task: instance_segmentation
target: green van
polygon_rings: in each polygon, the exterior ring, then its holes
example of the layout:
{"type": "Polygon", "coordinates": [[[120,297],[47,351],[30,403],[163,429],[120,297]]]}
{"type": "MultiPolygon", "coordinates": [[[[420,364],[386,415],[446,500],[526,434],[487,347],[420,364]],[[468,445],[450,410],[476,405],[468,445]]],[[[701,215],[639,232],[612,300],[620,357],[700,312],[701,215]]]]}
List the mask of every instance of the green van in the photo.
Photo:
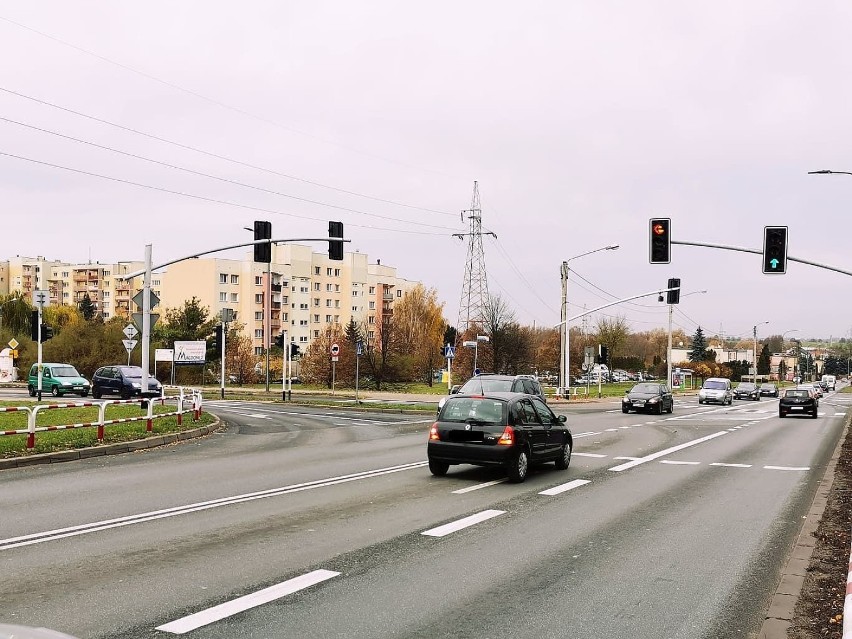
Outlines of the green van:
{"type": "MultiPolygon", "coordinates": [[[[42,363],[42,393],[50,392],[54,397],[60,397],[66,393],[74,393],[84,397],[88,396],[91,387],[90,382],[80,375],[73,365],[59,363],[42,363]]],[[[30,370],[28,380],[28,388],[29,394],[32,398],[37,394],[38,384],[38,364],[33,364],[30,370]]]]}

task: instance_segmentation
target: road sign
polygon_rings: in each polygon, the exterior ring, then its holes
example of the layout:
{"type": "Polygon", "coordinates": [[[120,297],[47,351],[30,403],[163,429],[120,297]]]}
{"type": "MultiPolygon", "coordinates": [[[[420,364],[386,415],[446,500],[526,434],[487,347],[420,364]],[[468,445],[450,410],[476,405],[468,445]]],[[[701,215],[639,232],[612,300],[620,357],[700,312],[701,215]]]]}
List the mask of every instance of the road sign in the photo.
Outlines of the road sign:
{"type": "Polygon", "coordinates": [[[158,361],[173,362],[174,360],[174,349],[155,349],[155,353],[154,357],[156,363],[158,361]]]}
{"type": "Polygon", "coordinates": [[[363,342],[357,340],[356,345],[356,355],[360,357],[363,353],[363,342]]]}
{"type": "Polygon", "coordinates": [[[587,367],[594,364],[594,357],[595,355],[594,350],[595,350],[593,346],[586,346],[584,349],[584,362],[587,367]]]}
{"type": "Polygon", "coordinates": [[[337,343],[333,343],[331,346],[330,351],[331,355],[335,357],[339,355],[340,349],[339,345],[337,343]]]}
{"type": "Polygon", "coordinates": [[[49,306],[49,296],[48,291],[40,290],[35,290],[32,294],[32,298],[34,303],[42,307],[49,306]]]}
{"type": "Polygon", "coordinates": [[[129,324],[122,330],[127,339],[132,340],[138,333],[136,327],[131,324],[129,324]]]}
{"type": "Polygon", "coordinates": [[[476,368],[474,371],[474,376],[480,375],[481,371],[479,368],[476,368]]]}
{"type": "Polygon", "coordinates": [[[336,362],[339,361],[339,357],[335,356],[332,356],[331,360],[332,362],[336,362]]]}
{"type": "Polygon", "coordinates": [[[455,355],[455,347],[453,346],[447,345],[445,348],[445,357],[448,359],[454,359],[455,355]]]}
{"type": "Polygon", "coordinates": [[[129,339],[124,339],[126,340],[122,340],[124,346],[128,353],[130,353],[135,347],[138,343],[138,341],[137,340],[129,339]]]}
{"type": "MultiPolygon", "coordinates": [[[[143,313],[139,312],[140,313],[132,313],[132,319],[136,326],[140,328],[143,326],[143,313]]],[[[150,328],[153,328],[160,316],[161,315],[154,313],[150,313],[150,328]]]]}
{"type": "Polygon", "coordinates": [[[8,343],[9,347],[14,350],[15,349],[19,346],[19,342],[14,338],[12,338],[8,343]]]}
{"type": "MultiPolygon", "coordinates": [[[[138,308],[143,309],[144,301],[144,290],[139,290],[137,294],[133,296],[132,301],[136,304],[138,308]]],[[[149,292],[150,306],[153,310],[160,302],[160,298],[152,291],[149,292]]]]}

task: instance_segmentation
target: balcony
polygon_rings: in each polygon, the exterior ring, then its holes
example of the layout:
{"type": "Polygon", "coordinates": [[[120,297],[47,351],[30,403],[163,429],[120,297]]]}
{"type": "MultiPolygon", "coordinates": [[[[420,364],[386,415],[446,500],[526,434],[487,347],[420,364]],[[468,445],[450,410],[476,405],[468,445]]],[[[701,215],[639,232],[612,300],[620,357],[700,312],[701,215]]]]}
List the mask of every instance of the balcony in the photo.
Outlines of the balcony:
{"type": "Polygon", "coordinates": [[[271,287],[271,291],[274,292],[279,292],[279,294],[282,290],[282,288],[281,284],[272,284],[271,287]]]}
{"type": "Polygon", "coordinates": [[[383,294],[382,299],[385,301],[393,301],[394,298],[392,293],[388,292],[383,294]]]}
{"type": "Polygon", "coordinates": [[[272,310],[280,310],[282,305],[281,304],[280,302],[272,302],[271,306],[272,310]]]}

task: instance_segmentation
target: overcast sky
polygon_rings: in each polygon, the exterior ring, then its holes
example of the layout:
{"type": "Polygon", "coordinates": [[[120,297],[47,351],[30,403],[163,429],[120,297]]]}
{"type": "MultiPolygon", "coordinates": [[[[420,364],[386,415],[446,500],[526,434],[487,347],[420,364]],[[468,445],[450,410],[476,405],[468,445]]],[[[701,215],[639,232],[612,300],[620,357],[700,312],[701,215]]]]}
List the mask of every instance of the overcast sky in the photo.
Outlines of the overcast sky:
{"type": "MultiPolygon", "coordinates": [[[[143,259],[145,244],[152,243],[155,263],[252,237],[241,228],[256,219],[271,220],[274,237],[326,236],[328,219],[343,220],[350,248],[397,267],[399,275],[436,288],[450,322],[456,324],[466,246],[450,234],[466,230],[458,212],[470,207],[474,179],[479,181],[485,227],[498,236],[484,240],[490,292],[505,297],[522,323],[551,326],[559,321],[561,261],[611,243],[622,247],[571,261],[568,314],[664,286],[669,276],[682,278],[684,295],[674,323],[691,335],[699,323],[710,333],[750,336],[756,323],[760,335],[848,337],[852,328],[849,276],[791,262],[784,277],[761,274],[761,256],[675,245],[671,266],[648,264],[648,219],[671,216],[674,239],[761,249],[764,225],[789,225],[789,255],[852,271],[848,212],[852,206],[852,175],[806,175],[810,169],[852,170],[849,148],[852,95],[852,4],[847,2],[721,1],[712,3],[587,0],[571,2],[334,2],[151,0],[144,2],[0,1],[0,153],[195,196],[159,191],[0,155],[3,253],[77,262],[143,259]],[[72,141],[22,124],[247,185],[235,185],[72,141]],[[208,153],[187,149],[73,114],[68,109],[208,153]]],[[[666,307],[651,297],[605,311],[626,318],[635,332],[667,325],[666,307]]]]}

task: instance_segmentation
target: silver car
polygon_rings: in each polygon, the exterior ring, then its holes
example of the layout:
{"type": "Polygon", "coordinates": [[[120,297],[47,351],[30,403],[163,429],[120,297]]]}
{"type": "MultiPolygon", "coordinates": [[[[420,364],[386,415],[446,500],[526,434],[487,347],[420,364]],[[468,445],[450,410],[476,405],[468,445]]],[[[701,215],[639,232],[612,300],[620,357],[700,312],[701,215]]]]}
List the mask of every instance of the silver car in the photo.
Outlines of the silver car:
{"type": "Polygon", "coordinates": [[[724,378],[707,378],[699,391],[699,404],[710,403],[728,404],[729,405],[733,403],[733,393],[730,379],[724,378]]]}

